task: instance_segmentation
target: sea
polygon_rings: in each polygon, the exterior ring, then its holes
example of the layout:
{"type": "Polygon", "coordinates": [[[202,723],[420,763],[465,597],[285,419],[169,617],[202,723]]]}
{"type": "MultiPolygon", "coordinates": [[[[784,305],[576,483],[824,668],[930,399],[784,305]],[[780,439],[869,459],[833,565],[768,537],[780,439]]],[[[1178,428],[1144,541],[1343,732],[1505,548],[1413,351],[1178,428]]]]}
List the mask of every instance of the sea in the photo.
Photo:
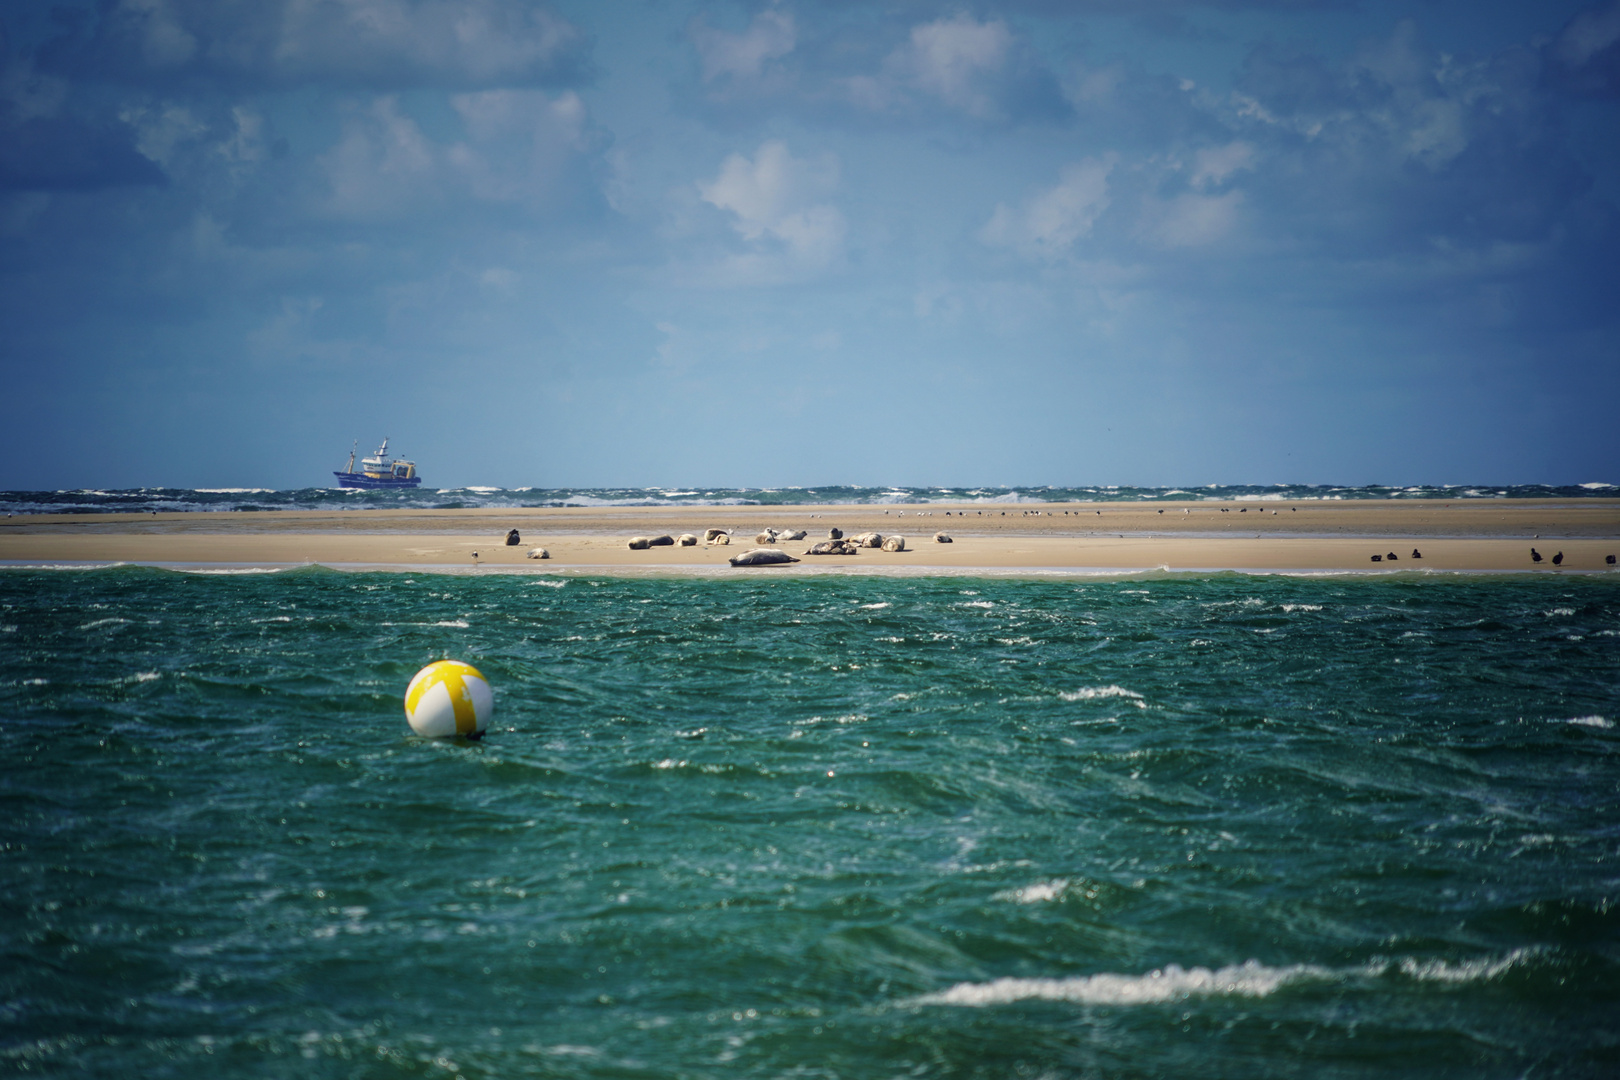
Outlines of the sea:
{"type": "Polygon", "coordinates": [[[1363,486],[1285,484],[1178,487],[1089,486],[1063,487],[908,487],[644,488],[426,487],[370,491],[324,487],[289,489],[237,488],[191,489],[182,488],[86,489],[48,491],[0,491],[0,512],[11,514],[67,513],[380,509],[443,509],[642,506],[760,506],[910,504],[968,505],[1053,502],[1274,501],[1398,499],[1570,499],[1620,496],[1620,487],[1605,481],[1576,484],[1363,486]]]}
{"type": "Polygon", "coordinates": [[[8,1076],[209,1078],[1592,1077],[1620,1076],[1620,582],[1609,576],[1131,574],[1027,578],[742,575],[724,579],[334,571],[194,572],[119,567],[0,570],[0,1072],[8,1076]],[[420,739],[405,724],[401,695],[419,667],[446,656],[475,664],[494,686],[495,715],[482,741],[420,739]]]}

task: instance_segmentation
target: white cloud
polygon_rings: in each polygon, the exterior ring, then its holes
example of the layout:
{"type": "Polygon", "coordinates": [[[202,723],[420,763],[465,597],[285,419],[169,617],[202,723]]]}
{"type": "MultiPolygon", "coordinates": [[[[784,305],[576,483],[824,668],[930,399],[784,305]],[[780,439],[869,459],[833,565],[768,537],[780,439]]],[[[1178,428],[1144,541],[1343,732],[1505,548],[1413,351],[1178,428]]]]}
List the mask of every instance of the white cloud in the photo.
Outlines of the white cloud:
{"type": "Polygon", "coordinates": [[[691,29],[692,40],[699,54],[704,82],[711,82],[724,77],[747,80],[759,78],[767,62],[792,53],[796,44],[796,27],[792,14],[774,7],[757,14],[745,31],[735,34],[709,27],[701,22],[691,29]]]}
{"type": "Polygon", "coordinates": [[[541,199],[552,187],[560,171],[585,147],[586,110],[579,96],[571,92],[552,97],[538,90],[496,90],[451,96],[451,103],[471,138],[448,148],[447,160],[475,197],[494,202],[523,203],[541,199]]]}
{"type": "Polygon", "coordinates": [[[222,3],[217,0],[118,0],[97,23],[98,49],[124,70],[207,73],[285,83],[315,80],[380,85],[479,85],[527,83],[550,78],[577,65],[583,40],[577,29],[542,6],[515,0],[255,0],[251,3],[222,3]]]}
{"type": "Polygon", "coordinates": [[[1235,141],[1225,146],[1201,149],[1195,155],[1195,163],[1189,182],[1193,188],[1202,189],[1221,184],[1238,171],[1254,169],[1255,149],[1252,144],[1242,141],[1235,141]]]}
{"type": "Polygon", "coordinates": [[[1242,192],[1234,190],[1220,195],[1183,194],[1166,201],[1151,200],[1146,203],[1142,235],[1148,241],[1162,247],[1175,248],[1202,246],[1227,236],[1234,229],[1243,199],[1242,192]]]}
{"type": "Polygon", "coordinates": [[[935,95],[948,104],[974,115],[984,115],[992,109],[991,102],[977,84],[979,75],[999,71],[1005,63],[1013,39],[1004,22],[996,21],[978,23],[966,14],[914,27],[908,45],[899,52],[897,62],[919,88],[935,95]]]}
{"type": "Polygon", "coordinates": [[[981,229],[979,237],[986,245],[1013,248],[1028,257],[1054,259],[1064,256],[1079,238],[1088,234],[1099,217],[1109,206],[1108,179],[1116,161],[1115,155],[1110,154],[1064,166],[1059,184],[1034,196],[1017,211],[999,203],[989,222],[981,229]]]}
{"type": "Polygon", "coordinates": [[[733,228],[755,248],[744,261],[762,270],[803,272],[826,267],[842,255],[846,230],[844,218],[835,207],[817,200],[831,194],[838,182],[838,164],[831,156],[816,160],[794,159],[783,142],[774,139],[761,145],[752,161],[738,153],[728,156],[715,180],[697,185],[702,200],[732,215],[733,228]]]}
{"type": "Polygon", "coordinates": [[[433,186],[436,156],[432,145],[412,118],[400,112],[395,97],[377,98],[367,109],[354,111],[346,118],[342,139],[320,159],[331,191],[327,208],[340,216],[362,218],[386,217],[424,195],[433,186]]]}
{"type": "Polygon", "coordinates": [[[586,110],[579,96],[571,92],[554,96],[535,89],[486,91],[452,95],[449,100],[466,138],[444,145],[428,137],[414,118],[402,112],[395,96],[381,97],[347,115],[341,140],[320,159],[330,190],[327,210],[338,215],[363,219],[385,218],[454,195],[470,196],[473,200],[538,207],[556,190],[561,177],[588,147],[586,110]]]}
{"type": "Polygon", "coordinates": [[[167,168],[172,164],[176,149],[181,143],[197,140],[207,133],[209,127],[184,106],[167,103],[156,107],[129,105],[120,110],[119,118],[135,132],[135,145],[142,155],[167,168]]]}
{"type": "Polygon", "coordinates": [[[1607,8],[1590,8],[1579,13],[1557,37],[1552,46],[1552,52],[1556,59],[1571,68],[1579,68],[1586,64],[1592,57],[1620,41],[1620,3],[1613,3],[1607,8]]]}
{"type": "Polygon", "coordinates": [[[996,75],[1005,67],[1014,40],[1005,23],[998,20],[980,23],[965,13],[913,27],[907,41],[886,58],[881,76],[859,76],[845,81],[846,92],[856,105],[876,111],[890,110],[901,98],[901,90],[917,91],[935,97],[946,105],[982,119],[997,112],[993,88],[986,85],[986,78],[996,75]]]}

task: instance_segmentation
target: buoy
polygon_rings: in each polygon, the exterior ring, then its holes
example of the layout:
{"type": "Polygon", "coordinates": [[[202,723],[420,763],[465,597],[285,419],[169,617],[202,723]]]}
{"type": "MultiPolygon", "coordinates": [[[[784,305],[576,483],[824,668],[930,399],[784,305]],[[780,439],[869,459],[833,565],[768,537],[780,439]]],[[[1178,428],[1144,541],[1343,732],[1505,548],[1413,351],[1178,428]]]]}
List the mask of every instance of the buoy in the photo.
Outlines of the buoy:
{"type": "Polygon", "coordinates": [[[487,680],[475,667],[459,661],[445,660],[430,664],[419,671],[407,687],[404,702],[406,715],[411,728],[419,735],[434,737],[462,736],[473,739],[481,738],[493,711],[492,691],[487,680]]]}

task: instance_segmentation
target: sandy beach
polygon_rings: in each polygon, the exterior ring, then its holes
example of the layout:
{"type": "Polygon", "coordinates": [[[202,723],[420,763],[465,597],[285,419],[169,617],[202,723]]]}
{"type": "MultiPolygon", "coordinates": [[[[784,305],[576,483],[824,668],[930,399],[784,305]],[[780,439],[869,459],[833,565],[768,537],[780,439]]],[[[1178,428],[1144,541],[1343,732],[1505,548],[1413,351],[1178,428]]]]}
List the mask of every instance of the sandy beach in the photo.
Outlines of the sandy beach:
{"type": "Polygon", "coordinates": [[[801,559],[797,564],[733,572],[871,571],[952,572],[1177,570],[1388,571],[1415,569],[1469,571],[1614,572],[1605,557],[1620,554],[1620,499],[1563,500],[1393,501],[1104,504],[1081,503],[954,508],[936,506],[644,507],[307,512],[33,515],[0,519],[0,561],[10,565],[116,562],[176,566],[280,567],[314,564],[343,568],[384,567],[546,572],[732,572],[728,558],[756,546],[754,536],[764,528],[808,530],[807,539],[774,545],[801,559]],[[906,537],[907,551],[865,550],[849,556],[808,556],[804,550],[835,526],[848,535],[869,531],[906,537]],[[626,545],[631,535],[702,534],[712,527],[732,530],[730,545],[663,546],[635,552],[626,545]],[[521,545],[505,546],[506,530],[519,529],[521,545]],[[537,545],[550,551],[546,561],[525,558],[537,545]],[[939,531],[951,535],[952,544],[934,542],[939,531]],[[1530,556],[1532,546],[1547,558],[1538,565],[1530,556]]]}

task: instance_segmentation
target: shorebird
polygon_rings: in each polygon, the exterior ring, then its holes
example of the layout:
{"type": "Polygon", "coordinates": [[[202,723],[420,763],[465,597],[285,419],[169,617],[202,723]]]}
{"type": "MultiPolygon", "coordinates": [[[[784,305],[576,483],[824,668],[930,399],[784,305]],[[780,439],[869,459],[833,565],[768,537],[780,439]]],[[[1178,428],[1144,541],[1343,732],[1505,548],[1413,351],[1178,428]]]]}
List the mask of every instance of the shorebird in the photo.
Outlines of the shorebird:
{"type": "Polygon", "coordinates": [[[1563,552],[1559,551],[1552,557],[1552,561],[1555,566],[1560,565],[1564,558],[1563,552]]]}
{"type": "Polygon", "coordinates": [[[1398,561],[1398,556],[1393,552],[1391,552],[1386,555],[1386,559],[1390,561],[1398,561]]]}
{"type": "Polygon", "coordinates": [[[1414,548],[1412,553],[1411,558],[1416,559],[1421,559],[1422,557],[1421,553],[1418,549],[1414,548]]]}
{"type": "Polygon", "coordinates": [[[1531,557],[1534,563],[1538,563],[1542,561],[1542,555],[1532,547],[1531,550],[1531,557]]]}
{"type": "Polygon", "coordinates": [[[1606,555],[1605,561],[1607,565],[1616,565],[1616,556],[1612,554],[1606,555]]]}
{"type": "Polygon", "coordinates": [[[472,551],[472,558],[475,566],[478,564],[479,554],[477,551],[472,551]]]}

